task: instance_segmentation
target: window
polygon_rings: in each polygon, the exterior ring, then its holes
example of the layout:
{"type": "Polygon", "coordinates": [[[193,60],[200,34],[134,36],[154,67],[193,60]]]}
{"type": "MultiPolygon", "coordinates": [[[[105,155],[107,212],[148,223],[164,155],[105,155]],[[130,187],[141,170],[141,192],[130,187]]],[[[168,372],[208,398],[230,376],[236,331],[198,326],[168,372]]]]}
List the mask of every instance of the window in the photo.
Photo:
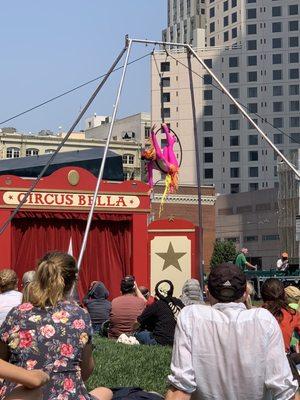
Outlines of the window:
{"type": "Polygon", "coordinates": [[[248,111],[251,113],[257,113],[258,109],[258,107],[257,103],[248,103],[248,111]]]}
{"type": "Polygon", "coordinates": [[[35,156],[39,154],[39,150],[35,148],[28,148],[30,149],[26,149],[26,156],[35,156]]]}
{"type": "Polygon", "coordinates": [[[166,72],[170,71],[170,62],[161,62],[160,66],[161,68],[161,72],[166,72]]]}
{"type": "Polygon", "coordinates": [[[232,38],[236,38],[237,36],[237,28],[233,28],[232,31],[232,38]]]}
{"type": "Polygon", "coordinates": [[[204,143],[203,142],[204,146],[205,147],[213,147],[213,137],[204,137],[204,141],[203,139],[204,143]]]}
{"type": "Polygon", "coordinates": [[[280,240],[280,238],[278,234],[273,234],[269,235],[262,235],[262,240],[265,241],[276,241],[280,240]]]}
{"type": "Polygon", "coordinates": [[[162,93],[162,102],[170,102],[170,93],[168,92],[164,93],[162,93]]]}
{"type": "Polygon", "coordinates": [[[54,150],[56,149],[46,149],[45,152],[45,154],[50,154],[56,151],[54,150]]]}
{"type": "Polygon", "coordinates": [[[273,80],[282,80],[282,70],[273,70],[273,80]]]}
{"type": "Polygon", "coordinates": [[[210,7],[209,14],[210,18],[213,18],[215,15],[215,9],[213,6],[211,9],[210,7]]]}
{"type": "Polygon", "coordinates": [[[206,65],[208,68],[212,68],[212,59],[205,59],[203,60],[206,65]]]}
{"type": "Polygon", "coordinates": [[[300,91],[299,90],[299,85],[297,84],[295,85],[289,85],[289,94],[292,95],[299,95],[300,91]]]}
{"type": "Polygon", "coordinates": [[[249,135],[248,138],[248,144],[251,145],[258,145],[258,135],[249,135]]]}
{"type": "Polygon", "coordinates": [[[298,63],[299,61],[299,53],[289,53],[289,62],[292,63],[298,63]]]}
{"type": "Polygon", "coordinates": [[[256,82],[257,80],[257,71],[249,71],[247,75],[247,78],[248,82],[256,82]]]}
{"type": "Polygon", "coordinates": [[[281,6],[276,6],[272,7],[272,16],[275,17],[281,16],[282,12],[281,10],[281,6]]]}
{"type": "Polygon", "coordinates": [[[239,136],[230,136],[230,146],[239,146],[239,136]]]}
{"type": "Polygon", "coordinates": [[[232,114],[238,114],[238,112],[239,112],[237,107],[233,104],[230,104],[229,107],[229,113],[232,114]]]}
{"type": "Polygon", "coordinates": [[[230,162],[239,162],[240,160],[240,153],[235,151],[234,152],[230,152],[230,162]]]}
{"type": "Polygon", "coordinates": [[[213,169],[211,168],[207,169],[204,169],[204,178],[207,179],[213,179],[213,169]]]}
{"type": "Polygon", "coordinates": [[[257,92],[257,87],[248,87],[247,90],[247,94],[249,98],[252,98],[257,97],[258,91],[257,92]]]}
{"type": "Polygon", "coordinates": [[[231,16],[231,20],[232,24],[237,22],[237,12],[234,12],[231,16]]]}
{"type": "Polygon", "coordinates": [[[257,56],[248,56],[247,59],[247,65],[249,66],[253,66],[257,65],[257,56]]]}
{"type": "Polygon", "coordinates": [[[283,94],[283,86],[273,86],[273,96],[282,96],[283,94]]]}
{"type": "Polygon", "coordinates": [[[211,84],[212,82],[212,78],[209,74],[205,74],[203,78],[204,85],[205,84],[211,84]]]}
{"type": "Polygon", "coordinates": [[[282,38],[273,38],[272,41],[272,48],[282,48],[282,38]]]}
{"type": "Polygon", "coordinates": [[[290,101],[290,106],[289,104],[290,111],[299,111],[299,104],[300,104],[298,100],[292,100],[294,101],[290,101]]]}
{"type": "Polygon", "coordinates": [[[164,87],[170,87],[170,77],[165,77],[161,78],[161,86],[164,87]]]}
{"type": "Polygon", "coordinates": [[[283,142],[283,134],[274,134],[274,144],[282,144],[283,142]]]}
{"type": "Polygon", "coordinates": [[[273,22],[272,25],[272,32],[274,33],[278,32],[282,32],[282,23],[280,22],[273,22]]]}
{"type": "Polygon", "coordinates": [[[254,9],[247,9],[247,19],[256,19],[257,15],[257,11],[256,8],[252,8],[254,9]]]}
{"type": "Polygon", "coordinates": [[[291,128],[300,127],[300,117],[290,117],[290,126],[291,128]]]}
{"type": "Polygon", "coordinates": [[[165,118],[170,118],[170,108],[163,108],[162,111],[162,117],[165,118]]]}
{"type": "Polygon", "coordinates": [[[210,40],[210,46],[213,47],[215,46],[215,37],[211,37],[210,40]]]}
{"type": "MultiPolygon", "coordinates": [[[[255,129],[251,123],[249,121],[248,124],[248,129],[255,129]]],[[[257,124],[258,123],[258,119],[254,118],[251,119],[257,124]]]]}
{"type": "Polygon", "coordinates": [[[239,58],[237,57],[229,57],[229,67],[238,67],[239,65],[239,58]]]}
{"type": "Polygon", "coordinates": [[[210,33],[214,32],[215,30],[215,22],[211,22],[210,25],[210,33]]]}
{"type": "Polygon", "coordinates": [[[283,102],[273,102],[273,112],[282,112],[283,110],[283,102]]]}
{"type": "Polygon", "coordinates": [[[299,29],[299,21],[297,20],[295,21],[289,21],[289,31],[298,31],[299,29]]]}
{"type": "Polygon", "coordinates": [[[254,3],[256,3],[256,0],[247,0],[247,4],[254,3]]]}
{"type": "Polygon", "coordinates": [[[260,188],[259,187],[258,183],[249,183],[249,191],[256,191],[260,188]]]}
{"type": "Polygon", "coordinates": [[[224,27],[228,26],[229,22],[229,18],[230,17],[227,16],[223,17],[223,25],[224,27]]]}
{"type": "Polygon", "coordinates": [[[240,121],[238,120],[230,120],[230,123],[229,124],[230,130],[239,130],[240,126],[240,121]]]}
{"type": "Polygon", "coordinates": [[[251,24],[247,25],[247,34],[249,35],[253,34],[257,34],[257,25],[255,24],[251,24]]]}
{"type": "Polygon", "coordinates": [[[229,83],[238,83],[239,81],[239,73],[229,73],[229,83]]]}
{"type": "Polygon", "coordinates": [[[235,99],[239,98],[239,88],[232,88],[228,91],[230,91],[230,93],[235,99]]]}
{"type": "Polygon", "coordinates": [[[290,143],[295,143],[300,144],[300,133],[290,133],[290,143]]]}
{"type": "Polygon", "coordinates": [[[297,36],[293,37],[289,37],[289,46],[292,47],[298,47],[299,45],[299,37],[297,36]]]}
{"type": "Polygon", "coordinates": [[[289,8],[289,15],[298,15],[298,6],[297,4],[295,5],[290,5],[289,8]]]}
{"type": "Polygon", "coordinates": [[[251,161],[258,161],[258,151],[249,151],[248,154],[248,160],[251,161]]]}
{"type": "Polygon", "coordinates": [[[213,131],[213,121],[204,121],[203,126],[203,130],[206,131],[213,131]]]}
{"type": "Polygon", "coordinates": [[[299,69],[289,69],[289,79],[299,79],[299,69]]]}
{"type": "Polygon", "coordinates": [[[232,194],[239,193],[240,191],[240,184],[236,183],[232,184],[230,186],[230,193],[232,194]]]}
{"type": "Polygon", "coordinates": [[[231,3],[231,7],[233,8],[237,6],[237,0],[232,0],[231,3]]]}
{"type": "Polygon", "coordinates": [[[203,107],[203,113],[205,116],[209,116],[213,115],[213,106],[211,105],[207,105],[203,107]]]}
{"type": "Polygon", "coordinates": [[[283,118],[273,118],[273,126],[276,128],[282,128],[283,126],[283,118]]]}
{"type": "Polygon", "coordinates": [[[204,90],[203,93],[203,99],[206,100],[212,100],[213,96],[213,94],[212,90],[204,90]]]}
{"type": "Polygon", "coordinates": [[[225,31],[227,32],[224,32],[223,37],[224,42],[229,40],[229,31],[225,31]]]}
{"type": "Polygon", "coordinates": [[[272,63],[275,64],[282,64],[282,54],[273,54],[272,57],[272,63]]]}
{"type": "Polygon", "coordinates": [[[122,156],[123,160],[123,164],[134,164],[134,155],[130,154],[125,154],[122,156]]]}
{"type": "Polygon", "coordinates": [[[207,163],[212,163],[213,161],[213,153],[204,153],[204,162],[207,163]]]}
{"type": "Polygon", "coordinates": [[[15,147],[9,147],[8,149],[7,147],[6,156],[8,158],[19,158],[20,156],[20,149],[15,147]]]}
{"type": "Polygon", "coordinates": [[[248,40],[247,43],[247,50],[257,50],[257,41],[255,40],[248,40]]]}
{"type": "Polygon", "coordinates": [[[227,11],[228,9],[228,0],[224,2],[223,5],[223,11],[227,11]]]}
{"type": "Polygon", "coordinates": [[[258,236],[254,235],[252,236],[244,236],[244,242],[257,242],[258,240],[258,236]]]}
{"type": "Polygon", "coordinates": [[[238,168],[230,168],[230,177],[233,178],[239,178],[240,174],[240,169],[238,168]]]}
{"type": "Polygon", "coordinates": [[[250,177],[258,177],[258,167],[249,167],[249,172],[248,170],[249,176],[250,177]]]}

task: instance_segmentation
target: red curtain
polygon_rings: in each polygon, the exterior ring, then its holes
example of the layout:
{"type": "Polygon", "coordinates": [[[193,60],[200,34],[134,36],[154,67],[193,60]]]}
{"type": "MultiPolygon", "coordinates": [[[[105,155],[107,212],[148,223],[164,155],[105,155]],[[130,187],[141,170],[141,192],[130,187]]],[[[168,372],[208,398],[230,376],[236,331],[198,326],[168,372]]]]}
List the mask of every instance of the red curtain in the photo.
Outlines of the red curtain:
{"type": "MultiPolygon", "coordinates": [[[[12,225],[12,238],[13,242],[12,249],[12,266],[17,272],[20,278],[24,272],[35,267],[37,262],[46,252],[55,250],[68,251],[71,237],[72,239],[73,254],[76,259],[79,253],[86,224],[87,213],[61,213],[29,212],[25,211],[18,214],[12,225]]],[[[80,271],[78,287],[80,298],[84,295],[92,280],[100,280],[104,282],[110,292],[111,299],[119,295],[120,281],[123,276],[131,273],[131,215],[105,214],[95,214],[89,235],[86,249],[80,271]]]]}

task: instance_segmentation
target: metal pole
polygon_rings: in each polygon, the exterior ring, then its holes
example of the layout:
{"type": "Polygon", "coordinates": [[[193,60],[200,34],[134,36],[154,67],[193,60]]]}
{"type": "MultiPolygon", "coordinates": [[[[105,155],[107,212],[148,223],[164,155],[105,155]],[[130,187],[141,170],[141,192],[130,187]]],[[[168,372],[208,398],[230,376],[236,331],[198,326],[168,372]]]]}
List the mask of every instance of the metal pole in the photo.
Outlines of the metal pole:
{"type": "Polygon", "coordinates": [[[48,168],[54,159],[57,154],[61,149],[89,107],[99,92],[106,82],[110,75],[113,71],[123,56],[123,55],[127,49],[127,42],[126,45],[122,50],[108,71],[105,76],[97,87],[84,107],[68,131],[66,135],[58,146],[56,150],[52,153],[50,158],[36,179],[28,190],[23,198],[15,209],[10,216],[3,225],[0,230],[0,236],[4,232],[7,227],[14,217],[25,203],[33,190],[34,190],[48,168]]]}
{"type": "Polygon", "coordinates": [[[199,254],[200,256],[198,260],[199,264],[198,266],[199,270],[200,280],[200,284],[203,291],[204,287],[204,259],[203,252],[204,248],[203,241],[203,225],[202,210],[201,187],[201,168],[200,163],[199,144],[199,140],[197,128],[196,105],[195,100],[192,70],[191,55],[188,51],[189,78],[190,82],[190,88],[192,109],[193,121],[194,140],[195,144],[196,164],[197,189],[198,195],[198,225],[199,227],[198,238],[199,254]]]}
{"type": "Polygon", "coordinates": [[[113,111],[112,118],[106,143],[102,161],[94,193],[93,197],[93,201],[89,213],[83,240],[78,259],[78,270],[80,269],[83,257],[86,247],[88,237],[93,215],[97,199],[97,196],[102,179],[106,160],[108,150],[113,130],[114,125],[119,103],[121,93],[123,85],[128,63],[131,48],[132,44],[132,40],[126,38],[126,47],[127,51],[122,74],[113,111]]]}

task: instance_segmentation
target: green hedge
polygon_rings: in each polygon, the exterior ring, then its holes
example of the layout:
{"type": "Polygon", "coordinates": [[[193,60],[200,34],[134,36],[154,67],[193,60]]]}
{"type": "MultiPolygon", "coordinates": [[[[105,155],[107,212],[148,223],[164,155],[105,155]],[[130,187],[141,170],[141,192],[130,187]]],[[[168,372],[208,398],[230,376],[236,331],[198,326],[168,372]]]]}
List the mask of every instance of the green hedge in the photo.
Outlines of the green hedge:
{"type": "Polygon", "coordinates": [[[137,386],[149,391],[155,391],[164,395],[167,387],[166,382],[167,375],[170,373],[171,347],[136,345],[131,346],[123,344],[119,344],[114,341],[104,338],[96,337],[94,340],[95,348],[94,352],[95,366],[94,372],[88,382],[88,386],[89,390],[101,386],[109,387],[130,386],[137,386]]]}

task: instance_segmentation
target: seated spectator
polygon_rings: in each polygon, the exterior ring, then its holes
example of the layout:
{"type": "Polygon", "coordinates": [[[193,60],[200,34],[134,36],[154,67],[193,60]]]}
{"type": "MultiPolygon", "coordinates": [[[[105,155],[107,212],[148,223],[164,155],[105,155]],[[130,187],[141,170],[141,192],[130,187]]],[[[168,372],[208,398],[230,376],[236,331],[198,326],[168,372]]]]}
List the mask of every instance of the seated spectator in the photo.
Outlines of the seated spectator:
{"type": "MultiPolygon", "coordinates": [[[[66,253],[54,252],[45,255],[38,265],[35,277],[30,290],[31,302],[21,304],[10,311],[0,329],[1,347],[2,356],[10,357],[10,363],[29,369],[42,369],[50,375],[50,381],[42,388],[44,400],[61,399],[75,400],[82,399],[92,399],[111,400],[112,392],[105,388],[97,388],[89,394],[84,384],[91,374],[94,368],[94,363],[92,353],[91,336],[92,330],[90,318],[87,312],[74,303],[65,300],[77,277],[78,270],[74,258],[66,253]]],[[[16,387],[15,383],[5,380],[2,384],[0,400],[5,396],[11,395],[16,387]]]]}
{"type": "Polygon", "coordinates": [[[196,279],[188,279],[184,284],[182,289],[182,293],[180,297],[180,299],[185,306],[195,304],[204,304],[203,295],[200,285],[199,281],[196,279]]]}
{"type": "MultiPolygon", "coordinates": [[[[10,395],[5,396],[4,400],[42,400],[42,392],[39,388],[45,384],[49,381],[49,376],[44,372],[40,370],[28,370],[15,366],[4,361],[0,359],[0,379],[4,379],[8,381],[14,382],[19,385],[12,391],[10,395]]],[[[1,397],[4,393],[0,392],[1,397]]]]}
{"type": "Polygon", "coordinates": [[[5,320],[6,316],[11,309],[16,306],[22,303],[22,293],[18,291],[18,279],[17,275],[15,271],[11,269],[4,269],[0,271],[0,327],[4,320],[5,320]]]}
{"type": "Polygon", "coordinates": [[[30,285],[33,281],[35,276],[35,271],[33,270],[31,270],[24,273],[22,279],[22,290],[23,294],[22,301],[23,303],[28,302],[29,302],[30,295],[29,294],[29,289],[30,285]]]}
{"type": "Polygon", "coordinates": [[[151,305],[145,308],[144,312],[136,319],[140,325],[140,332],[134,334],[141,344],[146,344],[153,345],[157,344],[164,345],[172,345],[174,340],[174,335],[178,314],[184,306],[181,300],[173,296],[174,287],[171,281],[163,280],[158,282],[155,289],[156,297],[159,299],[151,305]]]}
{"type": "Polygon", "coordinates": [[[138,287],[135,282],[134,277],[129,275],[122,279],[120,287],[122,295],[112,300],[112,306],[110,316],[110,323],[109,328],[108,337],[116,339],[123,333],[128,334],[132,334],[134,329],[134,325],[136,321],[138,316],[142,313],[144,309],[146,304],[146,300],[140,291],[138,287]]]}
{"type": "Polygon", "coordinates": [[[153,296],[152,297],[150,292],[149,289],[144,286],[139,286],[139,289],[141,293],[142,293],[146,300],[146,306],[153,304],[155,302],[155,298],[153,296]]]}
{"type": "Polygon", "coordinates": [[[292,285],[290,286],[285,287],[285,291],[286,299],[288,303],[290,308],[297,310],[295,311],[299,310],[300,300],[300,289],[297,287],[292,285]]]}
{"type": "Polygon", "coordinates": [[[105,286],[101,281],[92,282],[89,290],[87,294],[83,299],[83,304],[87,309],[90,315],[93,329],[94,333],[100,333],[102,324],[109,319],[110,312],[111,308],[111,302],[107,300],[108,296],[109,296],[109,292],[105,286]]]}

